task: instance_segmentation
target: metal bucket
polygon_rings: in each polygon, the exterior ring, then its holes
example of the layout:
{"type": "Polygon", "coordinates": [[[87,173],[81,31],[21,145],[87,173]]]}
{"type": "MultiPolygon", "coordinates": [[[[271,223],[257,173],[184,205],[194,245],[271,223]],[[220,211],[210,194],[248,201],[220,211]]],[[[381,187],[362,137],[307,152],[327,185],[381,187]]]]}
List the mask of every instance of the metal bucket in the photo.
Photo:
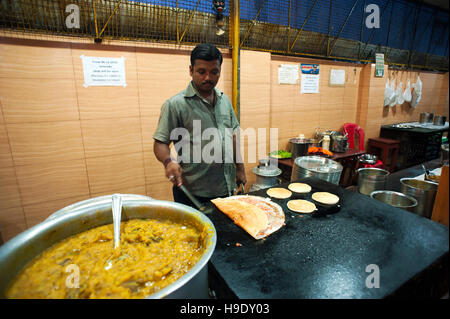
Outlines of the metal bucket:
{"type": "MultiPolygon", "coordinates": [[[[52,245],[66,238],[92,228],[103,225],[112,223],[111,202],[111,194],[72,205],[79,208],[74,210],[68,209],[61,211],[10,240],[0,247],[0,298],[5,298],[5,293],[15,278],[30,261],[52,245]]],[[[207,264],[214,251],[216,243],[216,232],[213,224],[206,216],[194,208],[181,204],[167,201],[144,199],[139,195],[133,199],[133,195],[123,195],[122,208],[122,221],[139,218],[170,219],[178,222],[189,221],[204,229],[207,233],[205,250],[199,261],[184,275],[176,281],[157,292],[147,297],[152,299],[167,298],[208,298],[208,279],[207,264]]]]}
{"type": "Polygon", "coordinates": [[[429,123],[433,123],[434,113],[425,112],[421,112],[420,115],[419,123],[424,124],[429,123]]]}
{"type": "Polygon", "coordinates": [[[430,218],[432,214],[434,203],[438,187],[438,183],[427,181],[419,180],[411,178],[400,178],[401,188],[401,192],[405,194],[415,198],[417,200],[418,204],[414,211],[418,215],[428,218],[430,218]]]}
{"type": "Polygon", "coordinates": [[[340,177],[343,169],[342,165],[335,161],[323,157],[317,156],[303,156],[295,159],[293,169],[292,168],[291,181],[293,181],[307,177],[315,177],[337,185],[339,184],[340,177]]]}
{"type": "Polygon", "coordinates": [[[408,210],[409,211],[414,212],[414,211],[418,204],[416,199],[410,196],[398,192],[383,190],[375,191],[370,194],[370,197],[377,200],[395,207],[408,210]]]}
{"type": "Polygon", "coordinates": [[[377,168],[359,168],[358,171],[358,192],[362,194],[369,195],[373,192],[377,190],[384,190],[389,172],[385,170],[377,168]]]}

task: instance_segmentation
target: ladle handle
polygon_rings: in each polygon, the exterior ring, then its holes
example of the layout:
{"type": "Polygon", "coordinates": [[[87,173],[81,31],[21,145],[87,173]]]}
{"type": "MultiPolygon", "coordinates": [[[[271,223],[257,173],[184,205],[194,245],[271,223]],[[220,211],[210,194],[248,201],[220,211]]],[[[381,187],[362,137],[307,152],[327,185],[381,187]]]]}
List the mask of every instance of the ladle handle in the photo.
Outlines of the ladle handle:
{"type": "Polygon", "coordinates": [[[114,235],[114,248],[118,248],[119,247],[120,239],[120,230],[122,203],[122,198],[119,194],[114,194],[112,197],[112,211],[113,215],[114,235]]]}

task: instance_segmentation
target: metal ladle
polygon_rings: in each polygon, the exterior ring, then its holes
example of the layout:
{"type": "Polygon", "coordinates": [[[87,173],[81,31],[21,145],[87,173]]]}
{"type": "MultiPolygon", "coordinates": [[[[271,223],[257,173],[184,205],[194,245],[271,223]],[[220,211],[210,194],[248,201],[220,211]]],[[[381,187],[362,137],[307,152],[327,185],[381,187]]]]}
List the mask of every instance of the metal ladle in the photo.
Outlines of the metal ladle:
{"type": "Polygon", "coordinates": [[[121,218],[122,202],[122,198],[119,194],[116,194],[112,195],[112,212],[113,216],[114,236],[114,247],[115,249],[119,247],[120,241],[120,228],[121,218]]]}

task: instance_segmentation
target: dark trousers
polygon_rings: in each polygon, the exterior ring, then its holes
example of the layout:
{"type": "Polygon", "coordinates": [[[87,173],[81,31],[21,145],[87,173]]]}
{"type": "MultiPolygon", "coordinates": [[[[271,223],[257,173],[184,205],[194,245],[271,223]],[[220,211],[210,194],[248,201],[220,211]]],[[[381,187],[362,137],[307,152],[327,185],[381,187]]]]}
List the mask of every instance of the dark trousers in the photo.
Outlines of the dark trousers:
{"type": "MultiPolygon", "coordinates": [[[[198,209],[192,202],[184,193],[184,192],[180,190],[177,186],[173,186],[173,197],[175,202],[187,205],[192,207],[196,209],[198,209]]],[[[207,203],[212,199],[219,197],[217,196],[213,197],[209,198],[210,197],[204,197],[196,196],[194,195],[197,200],[201,203],[207,203]]]]}

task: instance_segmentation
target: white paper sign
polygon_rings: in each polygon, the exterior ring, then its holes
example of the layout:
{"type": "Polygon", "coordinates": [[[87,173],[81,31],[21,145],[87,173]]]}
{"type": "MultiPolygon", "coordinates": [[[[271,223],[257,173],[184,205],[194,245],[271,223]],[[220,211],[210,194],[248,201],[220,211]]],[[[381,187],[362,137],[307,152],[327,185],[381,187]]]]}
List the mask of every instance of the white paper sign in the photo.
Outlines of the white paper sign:
{"type": "Polygon", "coordinates": [[[90,57],[82,55],[81,56],[83,66],[84,78],[84,87],[95,86],[121,86],[126,87],[125,64],[124,66],[125,57],[118,58],[102,57],[90,57]]]}
{"type": "Polygon", "coordinates": [[[345,85],[345,70],[331,69],[330,74],[330,85],[341,85],[339,86],[345,85]]]}
{"type": "Polygon", "coordinates": [[[299,66],[298,64],[292,65],[294,64],[282,64],[279,66],[278,73],[278,84],[296,84],[298,83],[299,75],[299,66]]]}
{"type": "Polygon", "coordinates": [[[319,65],[315,64],[301,64],[301,94],[308,93],[319,93],[319,65]]]}

